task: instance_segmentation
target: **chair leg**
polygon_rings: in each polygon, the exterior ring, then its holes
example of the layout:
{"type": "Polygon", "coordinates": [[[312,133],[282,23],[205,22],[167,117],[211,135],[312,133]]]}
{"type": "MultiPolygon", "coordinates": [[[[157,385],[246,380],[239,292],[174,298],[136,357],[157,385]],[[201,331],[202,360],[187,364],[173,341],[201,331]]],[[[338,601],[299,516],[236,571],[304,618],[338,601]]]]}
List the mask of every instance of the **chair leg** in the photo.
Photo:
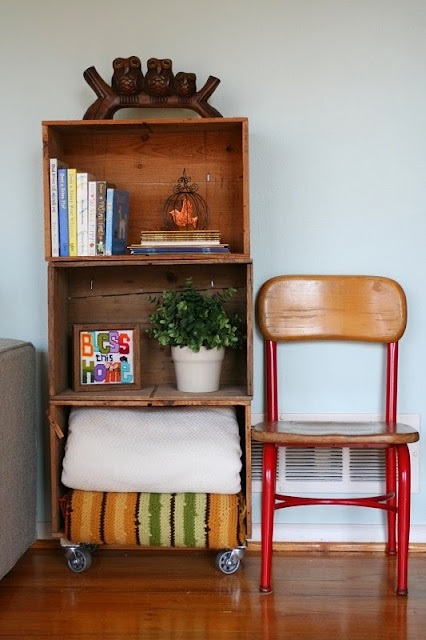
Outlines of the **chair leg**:
{"type": "Polygon", "coordinates": [[[276,473],[277,449],[277,445],[265,443],[263,449],[263,472],[262,495],[262,513],[261,536],[261,572],[260,591],[266,593],[271,592],[272,540],[273,542],[273,528],[275,505],[276,473]]]}
{"type": "MultiPolygon", "coordinates": [[[[391,447],[386,450],[386,492],[392,492],[396,495],[387,503],[391,506],[396,507],[397,503],[396,490],[397,483],[396,482],[396,452],[394,447],[391,447]]],[[[387,524],[388,532],[387,553],[390,555],[396,555],[396,513],[388,510],[387,515],[387,524]]]]}
{"type": "Polygon", "coordinates": [[[407,585],[408,553],[409,542],[410,520],[410,502],[411,480],[410,457],[408,445],[397,445],[398,461],[398,567],[397,590],[397,595],[408,595],[407,585]]]}

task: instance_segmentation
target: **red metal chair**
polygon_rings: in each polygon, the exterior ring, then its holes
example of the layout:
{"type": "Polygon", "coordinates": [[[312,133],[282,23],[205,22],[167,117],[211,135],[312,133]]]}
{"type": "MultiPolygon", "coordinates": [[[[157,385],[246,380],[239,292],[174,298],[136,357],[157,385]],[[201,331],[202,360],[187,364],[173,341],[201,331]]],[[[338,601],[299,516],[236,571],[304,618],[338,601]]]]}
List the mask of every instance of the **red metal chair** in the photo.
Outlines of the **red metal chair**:
{"type": "Polygon", "coordinates": [[[393,555],[398,554],[397,594],[407,595],[407,571],[410,516],[410,458],[407,444],[418,440],[420,434],[411,427],[397,422],[397,388],[398,342],[404,332],[406,324],[406,301],[404,292],[398,283],[388,278],[367,276],[279,276],[266,281],[259,292],[257,304],[258,325],[265,341],[267,420],[253,427],[252,438],[263,443],[262,538],[261,578],[260,591],[270,593],[274,510],[287,507],[316,504],[325,505],[334,504],[370,507],[387,511],[388,533],[387,553],[393,555]],[[280,421],[278,412],[277,345],[280,341],[336,340],[386,343],[387,359],[385,414],[383,422],[336,423],[324,422],[317,423],[280,421]],[[341,447],[386,448],[386,495],[358,498],[305,498],[276,494],[277,446],[294,447],[341,447]],[[398,536],[396,545],[396,520],[398,536]]]}

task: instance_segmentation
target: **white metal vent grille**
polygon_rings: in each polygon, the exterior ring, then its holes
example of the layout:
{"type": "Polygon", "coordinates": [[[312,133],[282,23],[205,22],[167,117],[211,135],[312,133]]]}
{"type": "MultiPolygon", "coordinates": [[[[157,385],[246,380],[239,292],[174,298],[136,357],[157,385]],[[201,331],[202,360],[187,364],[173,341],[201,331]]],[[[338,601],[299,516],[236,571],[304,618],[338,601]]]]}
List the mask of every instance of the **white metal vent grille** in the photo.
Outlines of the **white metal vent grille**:
{"type": "Polygon", "coordinates": [[[251,451],[251,471],[252,481],[255,486],[261,486],[262,478],[262,464],[263,446],[261,442],[253,441],[251,451]]]}
{"type": "Polygon", "coordinates": [[[340,481],[343,476],[343,454],[342,450],[333,448],[292,448],[284,450],[284,473],[286,481],[304,481],[308,482],[319,481],[340,481]]]}
{"type": "MultiPolygon", "coordinates": [[[[251,459],[251,472],[254,491],[255,490],[261,491],[262,476],[263,460],[263,446],[261,442],[254,441],[252,442],[251,459]]],[[[277,461],[277,478],[279,477],[280,469],[280,459],[278,456],[277,461]]]]}
{"type": "MultiPolygon", "coordinates": [[[[386,454],[384,450],[349,448],[290,448],[280,447],[278,453],[277,476],[277,492],[292,493],[367,493],[384,491],[386,454]]],[[[253,492],[260,492],[262,479],[262,443],[252,441],[252,470],[253,492]]],[[[410,446],[412,469],[412,492],[419,492],[419,443],[410,446]]],[[[342,419],[358,421],[361,416],[326,416],[303,416],[304,420],[337,420],[342,419]]],[[[418,428],[420,416],[411,414],[399,417],[399,420],[418,428]]],[[[302,419],[299,415],[284,418],[293,420],[302,419]]],[[[374,420],[377,416],[362,416],[366,420],[374,420]]]]}
{"type": "Polygon", "coordinates": [[[324,449],[312,448],[301,448],[296,450],[292,448],[280,448],[279,453],[280,465],[282,470],[277,479],[277,490],[290,492],[295,491],[351,493],[369,491],[380,492],[384,489],[385,471],[385,451],[347,448],[341,449],[328,448],[324,449]]]}
{"type": "Polygon", "coordinates": [[[349,463],[349,470],[350,480],[353,482],[359,482],[384,481],[385,477],[386,456],[384,450],[352,449],[348,451],[350,456],[349,463]]]}

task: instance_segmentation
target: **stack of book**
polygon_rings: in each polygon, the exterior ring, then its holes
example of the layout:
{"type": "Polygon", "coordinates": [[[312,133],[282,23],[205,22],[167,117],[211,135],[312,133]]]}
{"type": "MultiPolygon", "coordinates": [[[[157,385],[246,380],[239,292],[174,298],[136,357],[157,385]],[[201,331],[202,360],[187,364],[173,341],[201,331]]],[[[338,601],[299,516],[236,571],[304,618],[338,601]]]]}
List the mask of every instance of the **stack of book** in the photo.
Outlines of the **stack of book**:
{"type": "Polygon", "coordinates": [[[145,231],[141,232],[141,244],[133,244],[128,247],[132,255],[173,254],[180,254],[184,253],[199,254],[224,254],[229,253],[229,245],[221,243],[221,235],[219,231],[215,230],[189,230],[185,231],[145,231]]]}
{"type": "Polygon", "coordinates": [[[97,180],[92,174],[68,167],[68,165],[53,157],[50,161],[50,200],[51,222],[51,257],[63,257],[109,255],[126,254],[129,205],[129,192],[117,189],[105,180],[97,180]]]}

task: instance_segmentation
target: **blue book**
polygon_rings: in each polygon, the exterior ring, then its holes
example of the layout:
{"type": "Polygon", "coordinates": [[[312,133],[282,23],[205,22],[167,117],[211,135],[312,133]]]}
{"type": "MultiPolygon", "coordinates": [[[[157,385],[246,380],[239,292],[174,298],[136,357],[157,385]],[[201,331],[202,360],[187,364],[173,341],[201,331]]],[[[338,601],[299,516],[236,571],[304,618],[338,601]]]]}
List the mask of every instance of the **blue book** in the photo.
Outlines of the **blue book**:
{"type": "Polygon", "coordinates": [[[128,191],[111,188],[107,188],[107,194],[105,244],[105,255],[122,255],[126,253],[127,245],[129,207],[129,193],[128,191]]]}
{"type": "Polygon", "coordinates": [[[130,250],[132,254],[157,254],[190,253],[201,253],[218,254],[229,253],[229,248],[226,246],[203,247],[199,246],[166,247],[139,247],[131,246],[130,250]]]}
{"type": "Polygon", "coordinates": [[[69,245],[68,222],[68,206],[67,183],[67,169],[59,168],[57,172],[58,190],[58,208],[59,230],[59,256],[64,257],[69,257],[69,245]]]}

